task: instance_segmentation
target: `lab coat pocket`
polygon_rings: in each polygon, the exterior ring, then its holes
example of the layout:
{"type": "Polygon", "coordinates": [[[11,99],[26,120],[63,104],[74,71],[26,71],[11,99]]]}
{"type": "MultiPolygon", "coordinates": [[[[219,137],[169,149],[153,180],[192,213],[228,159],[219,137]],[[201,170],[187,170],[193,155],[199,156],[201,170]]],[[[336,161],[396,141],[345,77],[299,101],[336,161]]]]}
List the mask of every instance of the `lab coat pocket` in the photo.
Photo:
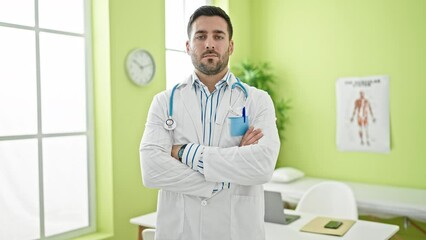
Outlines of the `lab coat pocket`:
{"type": "Polygon", "coordinates": [[[264,218],[262,202],[260,197],[253,196],[249,196],[233,195],[231,203],[231,240],[264,240],[265,238],[264,222],[263,220],[264,218]]]}
{"type": "Polygon", "coordinates": [[[248,116],[238,116],[234,117],[228,117],[229,121],[230,135],[233,137],[243,136],[245,134],[249,127],[248,118],[248,116]]]}
{"type": "Polygon", "coordinates": [[[184,216],[184,200],[182,194],[160,190],[159,193],[157,211],[157,226],[156,235],[157,239],[177,240],[180,239],[183,232],[184,216]]]}

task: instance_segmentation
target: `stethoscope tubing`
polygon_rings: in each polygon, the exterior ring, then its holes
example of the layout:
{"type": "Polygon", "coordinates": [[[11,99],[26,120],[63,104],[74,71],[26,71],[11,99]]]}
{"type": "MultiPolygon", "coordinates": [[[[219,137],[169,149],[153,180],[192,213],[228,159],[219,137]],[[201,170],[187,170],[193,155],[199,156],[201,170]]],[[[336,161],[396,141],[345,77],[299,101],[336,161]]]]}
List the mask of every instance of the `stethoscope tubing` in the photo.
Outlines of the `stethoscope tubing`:
{"type": "MultiPolygon", "coordinates": [[[[176,126],[176,123],[173,118],[173,106],[174,96],[176,89],[181,85],[178,83],[173,87],[169,100],[169,115],[165,122],[164,126],[166,130],[174,130],[176,126]]],[[[248,93],[246,89],[242,83],[237,77],[237,82],[233,83],[231,86],[231,91],[229,101],[230,106],[231,106],[231,102],[233,89],[237,87],[238,86],[243,92],[246,100],[248,97],[248,93]]]]}

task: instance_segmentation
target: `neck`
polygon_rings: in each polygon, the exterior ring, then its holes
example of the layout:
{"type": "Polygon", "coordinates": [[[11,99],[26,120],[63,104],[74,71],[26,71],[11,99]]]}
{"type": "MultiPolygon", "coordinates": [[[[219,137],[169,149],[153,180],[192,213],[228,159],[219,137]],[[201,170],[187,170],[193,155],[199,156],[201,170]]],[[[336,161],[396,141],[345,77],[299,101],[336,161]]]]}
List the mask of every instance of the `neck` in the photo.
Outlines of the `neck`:
{"type": "Polygon", "coordinates": [[[224,77],[228,70],[228,68],[226,68],[217,74],[213,75],[207,75],[197,70],[195,70],[195,72],[202,83],[207,87],[210,92],[213,92],[215,88],[215,85],[224,77]]]}

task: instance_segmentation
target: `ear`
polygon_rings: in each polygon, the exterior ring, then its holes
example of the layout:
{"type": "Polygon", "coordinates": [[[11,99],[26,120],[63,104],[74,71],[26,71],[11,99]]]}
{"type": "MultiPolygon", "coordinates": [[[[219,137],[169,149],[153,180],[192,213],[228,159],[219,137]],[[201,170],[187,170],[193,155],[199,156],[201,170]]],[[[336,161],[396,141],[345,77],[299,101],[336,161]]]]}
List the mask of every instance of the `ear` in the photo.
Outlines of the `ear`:
{"type": "Polygon", "coordinates": [[[188,39],[186,42],[186,53],[189,54],[190,52],[190,44],[188,39]]]}
{"type": "Polygon", "coordinates": [[[233,53],[234,49],[234,43],[232,39],[230,40],[229,49],[229,55],[231,55],[233,53]]]}

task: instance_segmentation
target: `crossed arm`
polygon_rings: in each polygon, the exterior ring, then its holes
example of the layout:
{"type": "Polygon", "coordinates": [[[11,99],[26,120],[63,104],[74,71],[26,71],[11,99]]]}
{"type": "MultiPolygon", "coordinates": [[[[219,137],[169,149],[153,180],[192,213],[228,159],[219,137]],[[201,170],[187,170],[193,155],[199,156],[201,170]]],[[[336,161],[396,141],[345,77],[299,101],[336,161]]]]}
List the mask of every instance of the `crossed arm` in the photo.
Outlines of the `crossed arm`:
{"type": "MultiPolygon", "coordinates": [[[[255,127],[251,126],[242,138],[239,146],[247,146],[253,144],[257,144],[259,140],[263,137],[263,134],[261,129],[255,129],[253,128],[255,127]]],[[[182,146],[183,145],[173,145],[171,153],[171,156],[175,158],[177,160],[179,160],[178,156],[178,152],[182,146]]]]}
{"type": "Polygon", "coordinates": [[[253,123],[260,129],[250,128],[242,138],[239,146],[225,148],[204,146],[199,147],[203,148],[204,172],[199,172],[176,160],[180,145],[173,145],[173,139],[168,131],[163,128],[164,115],[167,111],[167,96],[163,95],[155,97],[150,109],[144,134],[141,142],[140,153],[143,182],[146,187],[157,188],[196,196],[209,197],[221,182],[229,182],[242,185],[251,185],[262,184],[270,179],[275,165],[279,150],[279,139],[275,123],[275,112],[270,98],[264,99],[266,107],[258,114],[257,120],[253,123]]]}

